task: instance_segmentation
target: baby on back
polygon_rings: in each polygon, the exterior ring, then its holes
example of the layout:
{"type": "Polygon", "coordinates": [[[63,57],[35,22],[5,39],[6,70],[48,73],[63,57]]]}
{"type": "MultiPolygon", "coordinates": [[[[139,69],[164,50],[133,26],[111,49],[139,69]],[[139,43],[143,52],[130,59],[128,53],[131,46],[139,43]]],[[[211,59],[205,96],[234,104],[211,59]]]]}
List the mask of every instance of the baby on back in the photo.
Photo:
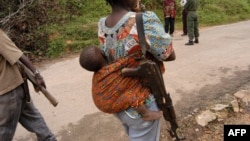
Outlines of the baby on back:
{"type": "MultiPolygon", "coordinates": [[[[104,66],[108,65],[104,52],[99,48],[95,46],[90,46],[85,48],[84,48],[80,54],[79,61],[81,67],[89,71],[96,72],[97,72],[104,66]]],[[[142,117],[145,120],[154,120],[159,119],[162,115],[162,111],[151,111],[147,109],[146,105],[142,104],[137,107],[133,107],[142,117]]],[[[124,77],[121,75],[119,75],[119,77],[124,77]]],[[[108,77],[105,79],[109,79],[108,77]]],[[[115,100],[114,102],[116,102],[115,100]]],[[[124,110],[126,110],[125,108],[124,110]]],[[[121,94],[122,96],[122,93],[121,94]]]]}

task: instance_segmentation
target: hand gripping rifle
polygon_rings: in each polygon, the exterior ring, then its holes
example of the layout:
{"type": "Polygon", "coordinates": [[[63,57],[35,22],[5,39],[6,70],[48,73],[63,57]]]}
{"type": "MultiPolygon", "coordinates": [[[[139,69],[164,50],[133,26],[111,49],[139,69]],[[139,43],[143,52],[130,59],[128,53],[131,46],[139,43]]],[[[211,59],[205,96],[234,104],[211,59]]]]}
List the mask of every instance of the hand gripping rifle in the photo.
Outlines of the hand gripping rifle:
{"type": "MultiPolygon", "coordinates": [[[[159,65],[154,62],[154,61],[146,59],[142,60],[138,68],[126,68],[122,69],[122,73],[124,77],[125,76],[144,77],[146,81],[143,81],[143,85],[150,88],[152,93],[153,93],[156,100],[156,102],[159,108],[163,113],[164,119],[170,123],[171,128],[168,130],[172,138],[175,138],[176,141],[184,140],[186,138],[184,137],[180,137],[177,132],[178,127],[179,128],[178,124],[176,120],[176,116],[174,108],[172,102],[172,100],[169,93],[166,91],[164,82],[161,71],[159,65]]],[[[144,56],[146,55],[146,47],[147,49],[145,38],[142,22],[142,15],[143,14],[139,13],[136,16],[136,21],[138,34],[140,42],[144,56]]]]}
{"type": "MultiPolygon", "coordinates": [[[[37,86],[37,83],[35,79],[34,74],[29,70],[31,69],[29,69],[19,61],[18,62],[18,63],[22,68],[25,75],[28,79],[34,86],[37,86]]],[[[56,107],[58,103],[59,102],[55,99],[56,98],[52,96],[49,91],[46,91],[48,90],[44,87],[42,86],[41,85],[40,90],[44,95],[50,102],[54,107],[56,107]]]]}

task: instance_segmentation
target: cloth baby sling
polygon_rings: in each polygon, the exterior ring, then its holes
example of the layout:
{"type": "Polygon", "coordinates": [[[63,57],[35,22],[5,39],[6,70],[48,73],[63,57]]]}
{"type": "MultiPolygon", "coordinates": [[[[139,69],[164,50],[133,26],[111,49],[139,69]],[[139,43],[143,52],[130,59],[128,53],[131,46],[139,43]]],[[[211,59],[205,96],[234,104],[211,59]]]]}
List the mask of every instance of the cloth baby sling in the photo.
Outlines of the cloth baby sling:
{"type": "MultiPolygon", "coordinates": [[[[142,54],[140,49],[132,51],[127,56],[119,58],[107,65],[100,69],[99,71],[94,73],[92,83],[92,94],[93,100],[97,108],[101,111],[107,113],[115,113],[123,111],[131,107],[137,107],[140,105],[144,104],[147,99],[150,98],[150,91],[148,87],[144,87],[141,82],[142,78],[138,77],[123,77],[121,70],[126,67],[130,68],[134,68],[140,65],[140,60],[137,58],[141,58],[142,54]]],[[[123,26],[131,26],[133,21],[135,25],[135,17],[131,17],[123,26]]]]}

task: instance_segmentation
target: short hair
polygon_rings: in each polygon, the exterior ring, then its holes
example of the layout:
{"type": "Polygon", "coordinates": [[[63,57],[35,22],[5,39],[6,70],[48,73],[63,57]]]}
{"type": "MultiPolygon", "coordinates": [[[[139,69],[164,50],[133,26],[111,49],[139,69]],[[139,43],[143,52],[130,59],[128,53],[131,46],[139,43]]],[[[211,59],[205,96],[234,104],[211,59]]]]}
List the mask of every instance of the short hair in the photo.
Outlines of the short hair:
{"type": "Polygon", "coordinates": [[[101,51],[100,48],[99,48],[95,46],[88,46],[90,47],[85,47],[80,54],[79,61],[80,64],[82,68],[83,68],[89,71],[95,71],[95,72],[99,70],[102,66],[101,59],[103,58],[99,58],[103,56],[100,55],[101,51]]]}
{"type": "Polygon", "coordinates": [[[105,0],[107,4],[110,4],[111,6],[120,2],[122,0],[105,0]]]}

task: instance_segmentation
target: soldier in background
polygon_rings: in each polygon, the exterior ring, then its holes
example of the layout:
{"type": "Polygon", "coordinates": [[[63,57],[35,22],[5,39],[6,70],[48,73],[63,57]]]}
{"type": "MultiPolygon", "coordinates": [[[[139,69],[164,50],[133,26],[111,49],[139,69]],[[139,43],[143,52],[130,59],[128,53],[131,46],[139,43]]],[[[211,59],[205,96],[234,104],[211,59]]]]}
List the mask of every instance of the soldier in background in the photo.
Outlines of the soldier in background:
{"type": "Polygon", "coordinates": [[[195,43],[199,43],[198,36],[199,38],[198,19],[197,9],[198,7],[198,0],[187,0],[187,2],[184,6],[184,10],[185,8],[188,12],[187,17],[187,29],[189,41],[184,45],[193,45],[195,43]]]}
{"type": "Polygon", "coordinates": [[[187,34],[187,15],[188,11],[185,9],[184,8],[185,3],[186,5],[186,0],[181,0],[180,3],[181,6],[183,7],[182,12],[182,20],[183,28],[183,32],[181,36],[186,36],[187,34]]]}

